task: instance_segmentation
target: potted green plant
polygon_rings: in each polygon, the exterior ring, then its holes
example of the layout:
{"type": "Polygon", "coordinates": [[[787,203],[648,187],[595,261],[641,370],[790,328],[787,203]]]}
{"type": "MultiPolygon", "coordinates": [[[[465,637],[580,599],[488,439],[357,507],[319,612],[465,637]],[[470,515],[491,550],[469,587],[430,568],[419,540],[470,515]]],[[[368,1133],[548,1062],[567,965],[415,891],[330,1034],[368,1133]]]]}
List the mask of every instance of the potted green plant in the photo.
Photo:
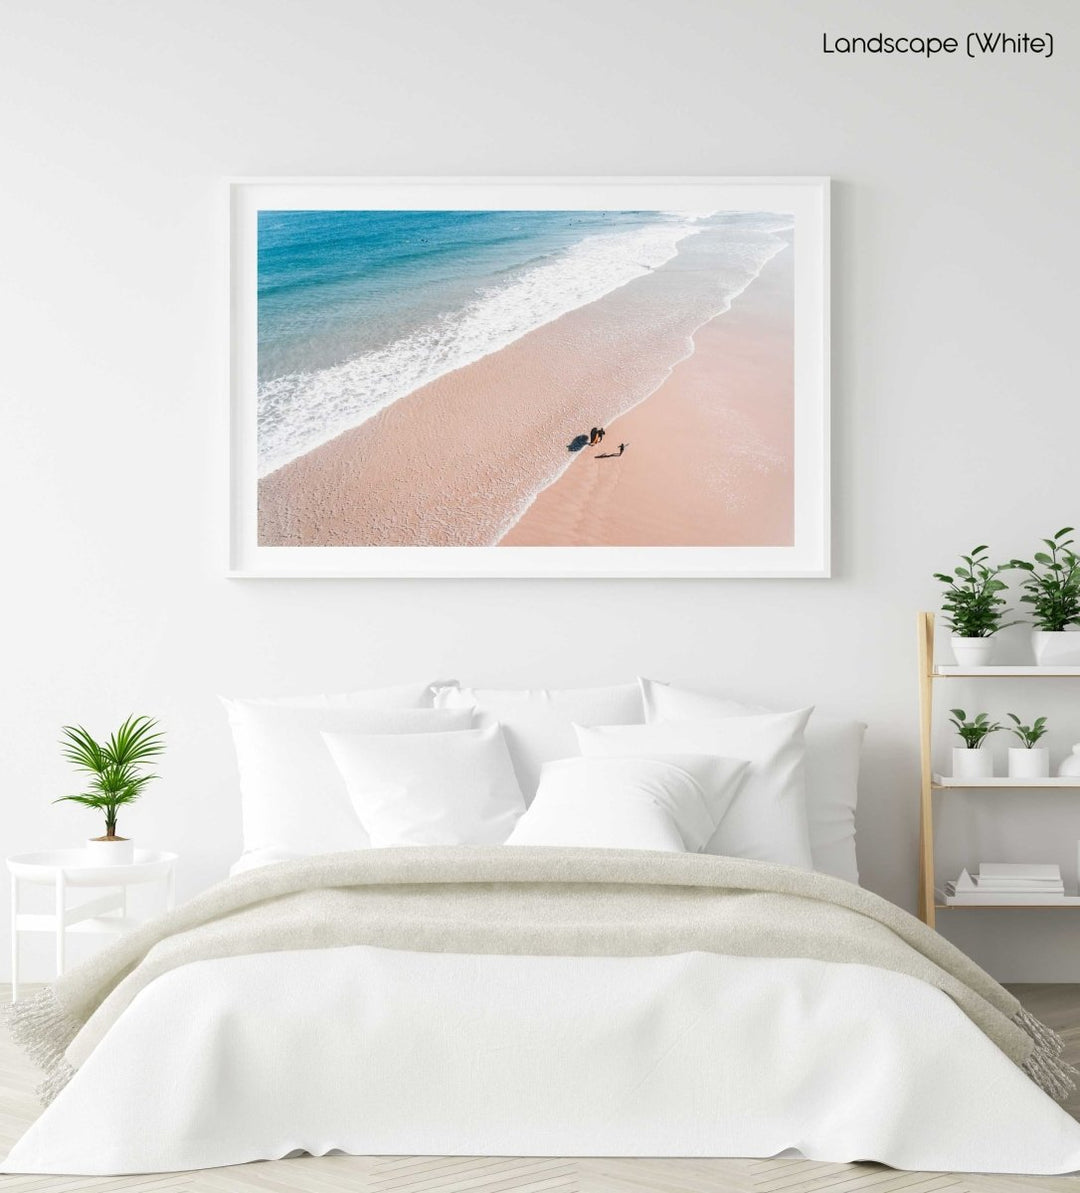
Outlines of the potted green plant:
{"type": "Polygon", "coordinates": [[[1019,601],[1032,607],[1034,627],[1032,639],[1037,664],[1045,666],[1080,666],[1080,636],[1074,630],[1080,623],[1080,557],[1073,551],[1072,527],[1065,527],[1043,542],[1047,550],[1036,553],[1032,561],[1013,559],[1009,566],[1027,573],[1022,585],[1024,594],[1019,601]]]}
{"type": "Polygon", "coordinates": [[[962,709],[952,709],[950,720],[964,744],[953,749],[953,778],[965,780],[978,780],[993,777],[993,759],[991,753],[982,749],[987,738],[1004,727],[999,723],[990,721],[987,713],[980,713],[968,721],[966,712],[962,709]]]}
{"type": "Polygon", "coordinates": [[[144,770],[150,760],[164,752],[163,735],[157,731],[157,721],[147,716],[131,716],[104,742],[99,742],[82,726],[63,726],[60,744],[64,758],[90,778],[85,791],[60,797],[55,802],[71,801],[104,812],[105,834],[87,841],[88,859],[95,865],[129,865],[134,859],[134,842],[117,835],[117,820],[119,809],[136,801],[147,784],[157,776],[144,770]]]}
{"type": "Polygon", "coordinates": [[[1022,743],[1020,747],[1010,747],[1008,754],[1008,772],[1010,777],[1024,779],[1044,778],[1049,776],[1049,750],[1036,744],[1047,734],[1047,717],[1039,716],[1031,725],[1025,725],[1015,713],[1009,713],[1008,717],[1014,724],[1007,730],[1022,743]]]}
{"type": "Polygon", "coordinates": [[[1005,567],[988,564],[987,545],[981,545],[972,549],[970,554],[961,556],[961,563],[952,574],[935,573],[934,578],[947,586],[942,604],[946,624],[951,631],[951,645],[958,664],[963,667],[987,666],[992,656],[992,636],[1005,626],[1001,622],[1007,610],[1005,599],[1000,595],[1009,586],[998,577],[1005,567]]]}

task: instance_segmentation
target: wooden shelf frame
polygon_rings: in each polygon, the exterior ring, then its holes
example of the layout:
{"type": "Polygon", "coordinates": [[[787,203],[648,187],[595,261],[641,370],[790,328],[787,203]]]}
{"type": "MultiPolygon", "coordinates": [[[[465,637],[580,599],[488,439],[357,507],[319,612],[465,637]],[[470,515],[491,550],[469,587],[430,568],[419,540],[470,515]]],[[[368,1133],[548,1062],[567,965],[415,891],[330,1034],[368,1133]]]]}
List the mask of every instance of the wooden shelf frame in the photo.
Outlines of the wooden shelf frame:
{"type": "Polygon", "coordinates": [[[919,916],[931,929],[936,926],[933,802],[934,782],[932,756],[932,723],[934,667],[934,613],[922,612],[918,616],[919,700],[921,776],[920,791],[920,857],[918,903],[919,916]]]}
{"type": "Polygon", "coordinates": [[[934,836],[934,792],[948,790],[1059,790],[1080,789],[1080,780],[1055,778],[1034,780],[1000,778],[978,781],[953,780],[933,773],[933,697],[935,681],[952,678],[979,679],[1037,678],[1080,679],[1080,667],[993,666],[972,668],[934,664],[935,615],[930,612],[920,612],[917,619],[919,686],[920,751],[921,759],[918,911],[921,919],[930,927],[936,927],[937,910],[1001,909],[1006,908],[1067,910],[1079,905],[1046,903],[1040,904],[998,903],[951,905],[938,902],[935,881],[934,836]]]}

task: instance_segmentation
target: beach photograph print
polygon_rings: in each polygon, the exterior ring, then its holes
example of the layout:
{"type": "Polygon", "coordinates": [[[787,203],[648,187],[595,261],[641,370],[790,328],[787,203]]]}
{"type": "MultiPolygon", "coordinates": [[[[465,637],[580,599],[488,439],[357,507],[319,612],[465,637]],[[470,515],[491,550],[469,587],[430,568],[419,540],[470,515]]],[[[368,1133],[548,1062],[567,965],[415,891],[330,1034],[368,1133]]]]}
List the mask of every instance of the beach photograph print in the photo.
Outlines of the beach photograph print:
{"type": "Polygon", "coordinates": [[[252,425],[241,429],[253,441],[256,542],[261,552],[356,556],[359,574],[374,556],[408,552],[420,572],[425,551],[463,561],[483,555],[483,574],[501,574],[499,555],[528,556],[531,574],[544,574],[545,554],[596,573],[635,554],[646,575],[659,551],[723,573],[723,559],[706,562],[703,551],[756,556],[768,574],[768,557],[790,556],[797,546],[796,248],[803,227],[785,202],[717,204],[704,194],[674,194],[675,205],[460,206],[432,193],[427,205],[255,207],[252,211],[255,313],[252,425]]]}

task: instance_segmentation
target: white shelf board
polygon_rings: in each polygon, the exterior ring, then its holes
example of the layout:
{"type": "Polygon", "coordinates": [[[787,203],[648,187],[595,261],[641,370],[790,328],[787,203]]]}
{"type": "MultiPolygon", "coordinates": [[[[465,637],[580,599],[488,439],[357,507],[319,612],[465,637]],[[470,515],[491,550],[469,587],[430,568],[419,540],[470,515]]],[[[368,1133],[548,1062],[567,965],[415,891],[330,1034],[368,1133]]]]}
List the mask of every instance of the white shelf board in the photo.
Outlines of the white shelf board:
{"type": "MultiPolygon", "coordinates": [[[[88,918],[66,926],[66,932],[77,934],[94,934],[106,932],[124,932],[139,926],[142,921],[131,917],[105,916],[88,918]]],[[[27,931],[56,933],[56,916],[48,913],[20,913],[15,922],[16,931],[23,932],[27,931]]]]}
{"type": "Polygon", "coordinates": [[[935,665],[933,669],[933,677],[955,677],[978,678],[1002,677],[1025,678],[1067,677],[1080,678],[1080,666],[1036,666],[1032,665],[1006,666],[964,667],[955,665],[935,665]]]}
{"type": "Polygon", "coordinates": [[[1080,908],[1080,896],[1066,896],[1039,902],[1000,902],[980,898],[976,901],[968,901],[954,902],[945,897],[945,901],[941,901],[940,892],[935,906],[937,910],[958,908],[967,909],[993,909],[1010,908],[1033,909],[1062,908],[1080,908]]]}
{"type": "Polygon", "coordinates": [[[978,780],[957,779],[950,776],[935,774],[933,778],[934,786],[940,788],[989,789],[993,788],[1016,789],[1039,788],[1037,789],[1075,788],[1080,789],[1080,778],[1064,777],[1052,777],[1036,779],[1022,779],[1007,777],[995,777],[978,780]]]}

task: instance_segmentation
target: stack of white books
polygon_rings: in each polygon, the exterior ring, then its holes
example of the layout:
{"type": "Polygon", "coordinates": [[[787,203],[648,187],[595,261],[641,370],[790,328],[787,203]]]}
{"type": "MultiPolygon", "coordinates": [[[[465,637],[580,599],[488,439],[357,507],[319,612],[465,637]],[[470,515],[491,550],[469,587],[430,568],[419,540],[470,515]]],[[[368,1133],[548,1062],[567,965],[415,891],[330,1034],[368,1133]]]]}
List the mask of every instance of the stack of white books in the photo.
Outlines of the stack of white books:
{"type": "MultiPolygon", "coordinates": [[[[945,902],[949,905],[976,905],[981,903],[1032,904],[1067,902],[1059,865],[1053,864],[1005,863],[981,863],[977,875],[971,875],[965,868],[956,880],[944,883],[945,902]]],[[[1068,902],[1080,901],[1073,897],[1068,902]]]]}

